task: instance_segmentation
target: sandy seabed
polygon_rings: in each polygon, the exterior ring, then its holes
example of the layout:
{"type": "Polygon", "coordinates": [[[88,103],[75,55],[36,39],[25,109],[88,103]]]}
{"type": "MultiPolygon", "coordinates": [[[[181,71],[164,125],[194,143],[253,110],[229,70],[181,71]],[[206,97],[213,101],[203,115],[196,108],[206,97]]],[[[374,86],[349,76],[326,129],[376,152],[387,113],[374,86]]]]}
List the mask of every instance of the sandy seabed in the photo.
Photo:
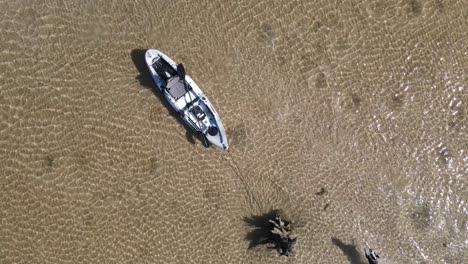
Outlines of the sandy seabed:
{"type": "Polygon", "coordinates": [[[363,251],[366,242],[378,251],[382,263],[466,263],[467,242],[467,119],[468,5],[466,1],[412,0],[366,1],[128,1],[0,1],[0,263],[365,263],[363,251]],[[145,69],[142,54],[147,48],[157,48],[181,63],[214,104],[227,130],[231,152],[205,148],[162,101],[145,69]],[[282,257],[262,244],[251,248],[253,227],[251,220],[277,209],[282,210],[294,223],[298,240],[293,257],[282,257]]]}

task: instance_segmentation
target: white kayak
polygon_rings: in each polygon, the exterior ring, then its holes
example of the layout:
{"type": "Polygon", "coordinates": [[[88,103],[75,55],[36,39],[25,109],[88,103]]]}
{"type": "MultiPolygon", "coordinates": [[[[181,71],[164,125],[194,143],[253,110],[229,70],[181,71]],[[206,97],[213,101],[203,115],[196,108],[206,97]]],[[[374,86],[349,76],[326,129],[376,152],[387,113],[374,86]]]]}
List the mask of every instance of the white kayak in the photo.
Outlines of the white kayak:
{"type": "Polygon", "coordinates": [[[228,151],[228,142],[223,124],[220,119],[218,114],[211,103],[198,86],[185,71],[182,64],[177,64],[169,57],[160,51],[154,49],[150,49],[146,51],[145,57],[146,63],[153,79],[165,98],[188,126],[198,133],[203,143],[207,148],[210,144],[228,151]]]}

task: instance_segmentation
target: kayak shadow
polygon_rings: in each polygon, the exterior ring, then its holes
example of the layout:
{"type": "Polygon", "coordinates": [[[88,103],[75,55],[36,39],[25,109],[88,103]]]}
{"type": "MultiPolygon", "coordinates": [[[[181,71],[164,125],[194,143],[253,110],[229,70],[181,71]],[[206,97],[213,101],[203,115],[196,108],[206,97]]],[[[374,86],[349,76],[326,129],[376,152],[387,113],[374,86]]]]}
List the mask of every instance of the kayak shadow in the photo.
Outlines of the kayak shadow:
{"type": "Polygon", "coordinates": [[[136,69],[138,70],[139,74],[134,78],[139,81],[140,85],[146,88],[151,90],[155,96],[159,99],[160,103],[167,109],[169,114],[176,119],[179,123],[183,125],[186,130],[186,137],[188,142],[192,144],[196,144],[196,139],[201,140],[197,134],[184,122],[180,118],[176,112],[172,107],[166,100],[157,87],[153,79],[150,74],[146,64],[145,57],[146,49],[133,49],[130,54],[132,60],[136,69]]]}

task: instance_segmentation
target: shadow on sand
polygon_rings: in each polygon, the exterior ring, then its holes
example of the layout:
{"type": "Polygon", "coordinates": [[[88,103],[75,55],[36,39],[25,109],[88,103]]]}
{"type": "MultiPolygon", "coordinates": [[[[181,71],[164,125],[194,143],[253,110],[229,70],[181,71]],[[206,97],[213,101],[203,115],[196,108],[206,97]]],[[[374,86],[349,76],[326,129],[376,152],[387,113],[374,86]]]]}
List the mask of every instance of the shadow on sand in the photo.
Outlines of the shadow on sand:
{"type": "Polygon", "coordinates": [[[270,231],[271,229],[271,225],[269,221],[270,219],[274,219],[279,214],[279,210],[274,210],[259,216],[244,217],[244,222],[254,229],[247,234],[246,238],[249,242],[249,249],[253,248],[259,245],[271,244],[272,235],[270,231]]]}
{"type": "Polygon", "coordinates": [[[270,212],[257,216],[245,217],[244,220],[253,230],[247,234],[246,239],[250,241],[248,249],[251,249],[259,245],[269,245],[268,248],[276,250],[280,255],[289,256],[293,253],[293,249],[297,239],[290,236],[290,232],[292,228],[289,221],[282,219],[280,210],[271,210],[270,212]]]}
{"type": "Polygon", "coordinates": [[[133,49],[131,52],[131,58],[139,74],[136,78],[142,86],[146,88],[151,90],[155,96],[159,99],[160,103],[167,109],[169,114],[173,117],[181,124],[185,127],[186,131],[186,137],[188,142],[192,144],[196,143],[195,139],[201,140],[195,132],[186,124],[179,117],[176,112],[172,107],[166,100],[157,87],[150,74],[145,61],[145,57],[146,49],[133,49]]]}
{"type": "Polygon", "coordinates": [[[365,264],[365,263],[362,259],[360,254],[353,242],[352,244],[346,244],[344,243],[340,240],[336,238],[331,238],[333,244],[340,248],[347,257],[350,263],[351,264],[365,264]]]}

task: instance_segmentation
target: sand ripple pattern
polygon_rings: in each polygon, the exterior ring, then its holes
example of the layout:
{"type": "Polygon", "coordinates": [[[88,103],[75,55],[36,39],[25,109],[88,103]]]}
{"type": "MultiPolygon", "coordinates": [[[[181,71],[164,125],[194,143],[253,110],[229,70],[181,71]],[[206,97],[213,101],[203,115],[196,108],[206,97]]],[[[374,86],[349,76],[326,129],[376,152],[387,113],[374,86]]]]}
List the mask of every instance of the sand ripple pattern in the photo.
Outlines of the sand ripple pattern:
{"type": "Polygon", "coordinates": [[[366,241],[380,252],[384,263],[467,263],[467,125],[468,5],[464,0],[274,1],[65,1],[0,1],[0,263],[286,263],[363,263],[362,249],[366,241]],[[132,60],[131,50],[157,48],[184,64],[188,72],[211,99],[224,121],[232,149],[230,153],[204,148],[151,91],[152,86],[132,60]],[[246,236],[250,229],[243,218],[265,214],[272,209],[282,209],[296,223],[299,236],[295,255],[288,259],[262,247],[249,249],[246,236]]]}

